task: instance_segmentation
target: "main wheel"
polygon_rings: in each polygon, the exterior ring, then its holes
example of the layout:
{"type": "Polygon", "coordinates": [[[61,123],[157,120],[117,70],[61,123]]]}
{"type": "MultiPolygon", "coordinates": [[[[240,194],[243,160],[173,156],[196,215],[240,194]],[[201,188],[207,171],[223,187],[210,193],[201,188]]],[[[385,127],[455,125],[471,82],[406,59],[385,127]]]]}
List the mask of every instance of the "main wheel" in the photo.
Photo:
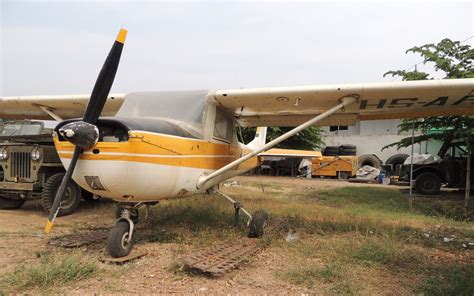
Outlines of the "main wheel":
{"type": "Polygon", "coordinates": [[[11,210],[20,208],[23,204],[24,204],[25,200],[11,199],[6,199],[2,197],[0,197],[0,210],[11,210]]]}
{"type": "MultiPolygon", "coordinates": [[[[57,216],[63,216],[71,214],[76,211],[79,205],[81,196],[81,189],[75,182],[71,180],[68,184],[65,191],[61,201],[61,206],[57,216]]],[[[57,173],[48,178],[42,191],[42,205],[45,212],[49,213],[54,201],[54,199],[59,188],[65,173],[57,173]]]]}
{"type": "Polygon", "coordinates": [[[108,252],[111,257],[118,258],[126,256],[130,253],[133,247],[133,240],[128,241],[129,235],[129,224],[124,221],[119,221],[111,230],[108,237],[107,242],[107,246],[108,252]]]}
{"type": "Polygon", "coordinates": [[[248,235],[249,238],[260,238],[263,236],[264,232],[264,227],[268,218],[268,214],[265,210],[261,209],[255,212],[249,224],[248,235]]]}
{"type": "Polygon", "coordinates": [[[425,195],[434,195],[439,193],[440,192],[441,184],[441,180],[436,174],[432,173],[422,173],[417,177],[415,182],[415,186],[417,193],[425,195]]]}

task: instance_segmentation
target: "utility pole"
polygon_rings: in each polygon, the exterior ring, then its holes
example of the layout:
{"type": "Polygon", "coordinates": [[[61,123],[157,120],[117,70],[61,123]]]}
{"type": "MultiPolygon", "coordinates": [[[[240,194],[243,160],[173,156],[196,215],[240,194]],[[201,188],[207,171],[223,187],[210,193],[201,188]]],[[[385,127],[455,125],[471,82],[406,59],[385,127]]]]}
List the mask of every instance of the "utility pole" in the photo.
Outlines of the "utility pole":
{"type": "Polygon", "coordinates": [[[411,152],[410,175],[410,180],[409,189],[410,187],[409,196],[409,210],[412,211],[413,211],[413,166],[414,146],[414,136],[415,122],[413,119],[412,123],[412,127],[411,144],[411,152]]]}
{"type": "Polygon", "coordinates": [[[468,209],[470,198],[470,190],[471,186],[470,182],[471,176],[471,159],[472,149],[471,144],[472,146],[471,138],[469,135],[466,141],[467,143],[467,154],[468,152],[467,159],[467,163],[466,180],[465,197],[465,201],[464,206],[466,214],[468,209]]]}

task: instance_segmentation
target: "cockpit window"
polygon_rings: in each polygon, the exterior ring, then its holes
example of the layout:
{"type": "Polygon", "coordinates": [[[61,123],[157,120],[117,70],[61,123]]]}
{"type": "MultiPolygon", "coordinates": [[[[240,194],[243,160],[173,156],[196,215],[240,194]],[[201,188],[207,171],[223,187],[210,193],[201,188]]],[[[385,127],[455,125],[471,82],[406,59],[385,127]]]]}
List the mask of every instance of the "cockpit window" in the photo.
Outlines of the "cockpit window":
{"type": "Polygon", "coordinates": [[[218,109],[217,108],[216,113],[214,129],[214,138],[228,142],[232,142],[233,128],[233,121],[232,117],[229,116],[223,112],[218,109]]]}

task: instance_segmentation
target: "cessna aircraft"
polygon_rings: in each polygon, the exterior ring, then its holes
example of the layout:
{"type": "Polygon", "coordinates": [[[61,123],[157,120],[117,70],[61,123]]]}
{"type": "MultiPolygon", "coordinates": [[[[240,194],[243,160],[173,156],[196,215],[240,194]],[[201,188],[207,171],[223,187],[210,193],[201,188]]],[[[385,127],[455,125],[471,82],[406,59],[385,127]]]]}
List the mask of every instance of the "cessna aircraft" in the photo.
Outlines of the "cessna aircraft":
{"type": "MultiPolygon", "coordinates": [[[[321,85],[294,87],[207,90],[164,92],[139,92],[109,95],[118,66],[127,31],[121,29],[98,77],[91,95],[8,97],[0,98],[0,118],[54,119],[60,122],[55,129],[53,136],[58,153],[67,171],[58,189],[45,230],[50,232],[60,207],[60,202],[71,178],[82,187],[98,195],[111,198],[120,203],[116,222],[109,235],[107,243],[109,254],[114,257],[127,256],[132,249],[134,226],[138,213],[136,209],[140,205],[156,203],[163,199],[179,198],[215,190],[218,184],[234,176],[239,175],[259,165],[262,153],[284,140],[312,125],[353,125],[359,120],[406,118],[442,115],[474,115],[474,79],[457,79],[365,84],[321,85]],[[238,142],[235,127],[236,123],[246,127],[258,127],[254,141],[246,145],[238,142]],[[266,126],[296,126],[293,130],[266,144],[266,126]]],[[[253,215],[242,209],[249,217],[249,237],[261,237],[267,214],[262,209],[253,215]]],[[[239,204],[229,196],[222,194],[236,206],[236,213],[240,208],[239,204]]]]}

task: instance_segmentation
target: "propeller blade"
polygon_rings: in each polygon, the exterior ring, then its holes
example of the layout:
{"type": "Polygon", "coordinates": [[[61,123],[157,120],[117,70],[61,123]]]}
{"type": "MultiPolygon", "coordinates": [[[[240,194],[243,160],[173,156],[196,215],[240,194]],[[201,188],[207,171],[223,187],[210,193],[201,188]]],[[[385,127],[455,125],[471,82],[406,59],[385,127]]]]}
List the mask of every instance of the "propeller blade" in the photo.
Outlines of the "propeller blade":
{"type": "Polygon", "coordinates": [[[54,201],[48,217],[48,220],[44,230],[46,234],[50,232],[53,226],[55,220],[60,209],[60,203],[66,189],[68,182],[70,181],[78,159],[81,152],[81,148],[76,146],[70,163],[63,179],[57,192],[56,193],[54,201]]]}
{"type": "Polygon", "coordinates": [[[90,99],[83,117],[83,121],[91,124],[95,124],[102,111],[111,88],[116,74],[127,33],[127,30],[121,29],[104,63],[94,86],[90,99]]]}
{"type": "Polygon", "coordinates": [[[82,121],[74,122],[67,124],[59,130],[60,134],[75,145],[74,153],[65,175],[56,194],[48,219],[47,223],[44,229],[46,233],[50,233],[54,224],[56,218],[60,209],[60,203],[66,189],[68,182],[70,181],[78,160],[82,148],[87,149],[95,145],[97,142],[99,134],[97,127],[95,125],[101,113],[106,101],[113,83],[118,67],[123,47],[127,34],[127,30],[121,29],[102,67],[95,84],[82,121]]]}

